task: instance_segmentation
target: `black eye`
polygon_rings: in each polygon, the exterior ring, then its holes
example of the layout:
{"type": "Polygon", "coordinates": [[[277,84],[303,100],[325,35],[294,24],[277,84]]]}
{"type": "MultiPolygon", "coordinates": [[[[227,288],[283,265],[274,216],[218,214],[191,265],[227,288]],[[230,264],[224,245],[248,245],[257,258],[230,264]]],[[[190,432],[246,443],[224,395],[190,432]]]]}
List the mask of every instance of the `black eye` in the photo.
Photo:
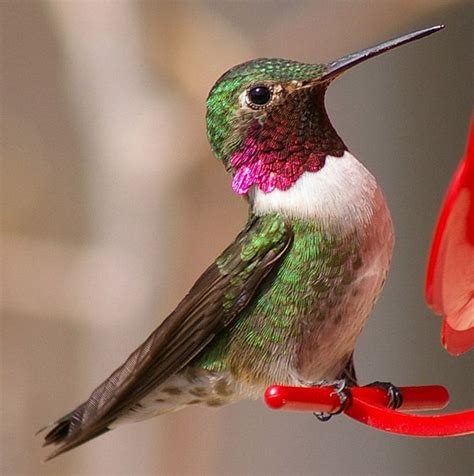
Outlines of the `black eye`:
{"type": "Polygon", "coordinates": [[[263,106],[269,103],[272,97],[272,93],[269,87],[262,85],[252,87],[247,94],[250,105],[263,106]]]}

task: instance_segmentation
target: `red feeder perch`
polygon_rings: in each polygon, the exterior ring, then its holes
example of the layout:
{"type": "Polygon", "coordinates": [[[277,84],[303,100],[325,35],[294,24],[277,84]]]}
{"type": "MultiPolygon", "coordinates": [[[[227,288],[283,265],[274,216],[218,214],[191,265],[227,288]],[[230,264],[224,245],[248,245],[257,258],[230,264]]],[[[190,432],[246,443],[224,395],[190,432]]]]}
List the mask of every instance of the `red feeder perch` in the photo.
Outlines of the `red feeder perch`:
{"type": "MultiPolygon", "coordinates": [[[[436,410],[444,408],[449,403],[449,394],[443,386],[423,386],[419,387],[400,387],[404,402],[398,411],[387,409],[388,397],[385,391],[379,388],[369,387],[351,387],[352,399],[351,403],[344,413],[357,421],[380,430],[403,435],[423,437],[445,437],[466,435],[474,432],[474,410],[470,411],[440,415],[433,415],[425,416],[402,413],[406,411],[421,410],[436,410]]],[[[264,398],[267,405],[272,409],[279,410],[334,413],[340,409],[340,400],[333,386],[308,388],[304,387],[271,386],[266,389],[264,398]]]]}
{"type": "MultiPolygon", "coordinates": [[[[471,125],[469,141],[465,156],[453,178],[443,205],[435,232],[429,260],[426,284],[426,300],[435,312],[443,316],[442,343],[449,353],[458,355],[474,347],[474,119],[471,125]]],[[[449,394],[443,386],[400,387],[404,404],[396,411],[387,408],[389,401],[385,390],[373,387],[351,387],[350,401],[344,413],[357,421],[381,430],[402,435],[422,437],[445,437],[466,435],[474,433],[474,409],[456,413],[422,416],[403,412],[417,410],[441,410],[448,404],[449,394]]],[[[264,394],[265,402],[270,408],[278,410],[336,413],[341,407],[341,402],[335,388],[331,386],[306,388],[302,387],[269,386],[264,394]]]]}

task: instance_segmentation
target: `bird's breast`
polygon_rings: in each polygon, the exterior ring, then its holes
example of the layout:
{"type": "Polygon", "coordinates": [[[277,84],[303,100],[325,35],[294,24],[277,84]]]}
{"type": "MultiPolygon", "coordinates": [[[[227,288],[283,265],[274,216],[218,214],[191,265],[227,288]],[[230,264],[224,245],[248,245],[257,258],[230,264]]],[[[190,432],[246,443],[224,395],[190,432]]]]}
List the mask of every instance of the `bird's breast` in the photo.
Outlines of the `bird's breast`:
{"type": "MultiPolygon", "coordinates": [[[[275,375],[293,374],[294,379],[311,381],[334,378],[346,362],[382,288],[389,267],[393,246],[393,226],[384,197],[373,176],[347,151],[342,157],[327,157],[325,166],[318,172],[305,174],[287,191],[275,190],[266,194],[257,189],[252,192],[251,203],[256,214],[281,213],[292,223],[295,235],[292,248],[281,264],[273,285],[259,296],[253,312],[248,318],[248,327],[254,333],[263,326],[264,319],[272,322],[285,321],[293,312],[291,328],[282,347],[291,358],[275,359],[278,369],[272,368],[275,375]]],[[[282,351],[272,343],[276,355],[282,351]]]]}
{"type": "Polygon", "coordinates": [[[268,193],[263,192],[257,187],[253,187],[250,194],[250,198],[253,210],[257,215],[278,212],[290,218],[315,219],[329,230],[344,232],[356,228],[364,227],[371,222],[379,191],[375,178],[353,155],[346,151],[341,157],[327,155],[325,165],[318,172],[305,172],[288,190],[282,191],[276,189],[268,193]]]}

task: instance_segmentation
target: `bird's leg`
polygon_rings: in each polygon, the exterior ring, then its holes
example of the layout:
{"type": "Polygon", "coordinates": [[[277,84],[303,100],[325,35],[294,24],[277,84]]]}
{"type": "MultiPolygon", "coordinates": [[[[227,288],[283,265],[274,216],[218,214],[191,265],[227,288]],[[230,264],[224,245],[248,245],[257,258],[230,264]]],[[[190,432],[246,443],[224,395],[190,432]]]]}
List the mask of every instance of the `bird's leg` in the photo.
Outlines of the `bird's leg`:
{"type": "Polygon", "coordinates": [[[374,387],[383,389],[386,393],[389,398],[388,408],[395,410],[399,408],[403,403],[403,397],[402,393],[398,387],[389,382],[375,381],[365,386],[368,387],[374,387]]]}
{"type": "Polygon", "coordinates": [[[317,386],[327,385],[331,385],[335,387],[333,394],[338,396],[340,403],[340,408],[335,412],[330,413],[326,412],[315,412],[314,415],[320,421],[325,422],[329,420],[332,416],[337,415],[345,411],[350,405],[352,401],[352,393],[346,379],[339,379],[333,382],[328,382],[324,381],[324,384],[319,383],[317,386]]]}

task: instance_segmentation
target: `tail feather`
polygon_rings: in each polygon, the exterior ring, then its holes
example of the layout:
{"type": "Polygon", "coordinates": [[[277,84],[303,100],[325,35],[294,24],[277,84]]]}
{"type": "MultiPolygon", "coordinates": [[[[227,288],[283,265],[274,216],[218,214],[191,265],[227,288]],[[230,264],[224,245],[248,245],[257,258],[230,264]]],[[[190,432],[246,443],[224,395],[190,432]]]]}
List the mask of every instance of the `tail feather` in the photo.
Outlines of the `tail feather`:
{"type": "Polygon", "coordinates": [[[59,444],[66,439],[69,432],[70,424],[69,419],[64,421],[59,421],[54,424],[54,426],[48,433],[45,437],[43,446],[47,446],[53,444],[59,444]]]}
{"type": "Polygon", "coordinates": [[[106,427],[89,434],[84,438],[81,433],[82,419],[85,407],[85,404],[82,404],[73,411],[64,416],[51,425],[40,430],[40,432],[50,428],[44,439],[43,447],[51,445],[59,446],[45,459],[48,461],[59,455],[76,447],[110,430],[106,427]]]}

